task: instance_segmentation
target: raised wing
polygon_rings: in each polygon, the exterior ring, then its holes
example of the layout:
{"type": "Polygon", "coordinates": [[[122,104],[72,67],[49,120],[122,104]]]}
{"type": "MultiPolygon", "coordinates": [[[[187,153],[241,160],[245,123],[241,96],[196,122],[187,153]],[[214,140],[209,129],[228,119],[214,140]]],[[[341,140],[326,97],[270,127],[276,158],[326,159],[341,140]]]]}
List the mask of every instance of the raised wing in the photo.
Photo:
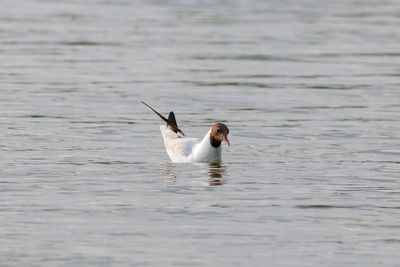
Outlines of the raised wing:
{"type": "Polygon", "coordinates": [[[175,118],[174,112],[171,111],[169,114],[168,118],[168,122],[169,121],[176,125],[177,128],[178,126],[178,125],[175,118]]]}
{"type": "Polygon", "coordinates": [[[148,107],[163,120],[164,120],[171,129],[173,131],[176,133],[180,132],[183,136],[184,134],[178,127],[176,122],[175,117],[173,112],[170,112],[168,120],[167,118],[166,118],[150,106],[144,102],[142,100],[141,103],[142,103],[148,107]]]}

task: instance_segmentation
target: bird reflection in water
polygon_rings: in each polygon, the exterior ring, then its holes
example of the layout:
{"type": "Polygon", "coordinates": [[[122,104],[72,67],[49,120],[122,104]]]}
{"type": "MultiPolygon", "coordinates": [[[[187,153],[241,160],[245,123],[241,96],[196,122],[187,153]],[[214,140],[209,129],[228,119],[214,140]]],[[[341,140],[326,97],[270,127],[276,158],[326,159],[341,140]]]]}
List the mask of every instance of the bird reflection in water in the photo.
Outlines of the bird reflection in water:
{"type": "MultiPolygon", "coordinates": [[[[203,166],[200,168],[208,167],[208,176],[209,174],[208,182],[209,186],[220,186],[226,183],[227,181],[226,177],[228,176],[227,171],[226,173],[227,167],[227,165],[225,165],[218,163],[211,163],[209,164],[196,164],[196,166],[203,166]]],[[[166,164],[167,168],[164,177],[166,185],[168,186],[172,186],[177,185],[179,181],[183,182],[182,177],[180,180],[177,174],[179,172],[179,168],[176,167],[180,165],[177,165],[173,163],[168,163],[166,164]]]]}
{"type": "Polygon", "coordinates": [[[210,163],[209,166],[209,185],[212,186],[220,186],[226,183],[226,179],[225,176],[227,176],[226,172],[227,166],[219,163],[210,163]]]}
{"type": "Polygon", "coordinates": [[[165,166],[167,167],[164,176],[166,184],[167,185],[169,186],[174,185],[178,182],[178,177],[175,170],[173,170],[175,164],[171,163],[166,163],[165,166]]]}

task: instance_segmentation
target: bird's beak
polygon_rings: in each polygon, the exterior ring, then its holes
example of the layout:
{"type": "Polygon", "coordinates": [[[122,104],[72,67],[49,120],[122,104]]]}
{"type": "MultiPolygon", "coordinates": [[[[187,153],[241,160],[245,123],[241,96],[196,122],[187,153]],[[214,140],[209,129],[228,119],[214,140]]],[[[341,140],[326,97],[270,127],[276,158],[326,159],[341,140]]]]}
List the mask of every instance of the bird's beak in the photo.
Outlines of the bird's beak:
{"type": "Polygon", "coordinates": [[[230,145],[230,143],[226,136],[224,136],[223,140],[229,147],[230,145]]]}

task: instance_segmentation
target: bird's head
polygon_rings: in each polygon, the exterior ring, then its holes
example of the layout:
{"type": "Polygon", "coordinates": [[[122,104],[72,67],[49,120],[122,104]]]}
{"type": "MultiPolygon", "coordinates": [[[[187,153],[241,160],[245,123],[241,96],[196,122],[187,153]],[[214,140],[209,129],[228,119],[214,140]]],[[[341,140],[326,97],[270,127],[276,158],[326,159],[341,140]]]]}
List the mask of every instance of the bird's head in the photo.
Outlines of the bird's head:
{"type": "Polygon", "coordinates": [[[225,124],[221,123],[216,123],[212,128],[210,135],[211,140],[214,140],[218,142],[225,142],[229,147],[230,145],[230,143],[227,137],[229,133],[229,129],[228,128],[225,124]]]}

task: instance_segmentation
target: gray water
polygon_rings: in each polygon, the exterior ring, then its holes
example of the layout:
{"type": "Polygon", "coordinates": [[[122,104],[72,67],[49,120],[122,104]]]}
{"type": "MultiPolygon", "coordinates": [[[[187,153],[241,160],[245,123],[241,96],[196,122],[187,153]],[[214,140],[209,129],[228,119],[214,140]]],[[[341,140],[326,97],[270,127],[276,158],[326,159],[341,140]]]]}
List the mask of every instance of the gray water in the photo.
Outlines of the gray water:
{"type": "Polygon", "coordinates": [[[0,22],[0,124],[0,259],[1,265],[64,266],[78,265],[189,266],[400,266],[400,1],[394,1],[191,1],[71,1],[1,1],[0,22]],[[188,136],[202,137],[214,122],[224,122],[229,126],[231,147],[223,147],[223,165],[169,163],[158,127],[162,121],[140,103],[142,99],[164,114],[175,111],[179,126],[188,136]]]}

